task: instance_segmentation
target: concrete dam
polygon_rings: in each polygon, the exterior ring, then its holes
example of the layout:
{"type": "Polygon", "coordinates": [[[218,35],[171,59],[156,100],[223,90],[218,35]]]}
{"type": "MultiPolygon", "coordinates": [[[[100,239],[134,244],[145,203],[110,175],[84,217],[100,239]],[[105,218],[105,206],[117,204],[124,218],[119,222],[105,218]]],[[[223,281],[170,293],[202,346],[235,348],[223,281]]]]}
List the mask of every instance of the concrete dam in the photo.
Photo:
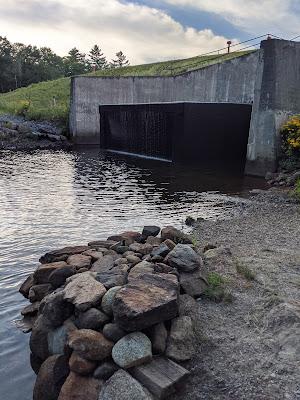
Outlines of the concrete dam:
{"type": "Polygon", "coordinates": [[[224,62],[170,77],[72,77],[70,120],[70,130],[75,143],[97,145],[104,149],[157,158],[175,162],[199,162],[225,163],[234,160],[249,174],[261,176],[276,169],[280,148],[279,132],[281,126],[290,115],[300,112],[300,43],[274,39],[263,41],[259,50],[224,62]]]}

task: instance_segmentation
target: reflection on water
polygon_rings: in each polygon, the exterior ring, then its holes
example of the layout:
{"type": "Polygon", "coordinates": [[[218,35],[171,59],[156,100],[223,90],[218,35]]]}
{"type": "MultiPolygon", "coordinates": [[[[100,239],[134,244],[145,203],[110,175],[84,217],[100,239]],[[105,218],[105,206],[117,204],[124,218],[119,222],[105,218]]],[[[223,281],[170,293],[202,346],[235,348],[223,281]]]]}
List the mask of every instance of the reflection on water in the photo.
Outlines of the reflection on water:
{"type": "Polygon", "coordinates": [[[32,399],[32,388],[34,377],[29,365],[28,341],[29,337],[16,329],[13,321],[18,318],[21,307],[27,303],[17,292],[20,284],[29,273],[35,269],[39,256],[48,250],[68,245],[86,243],[92,240],[104,238],[109,234],[128,229],[139,229],[145,224],[157,223],[161,225],[172,224],[181,227],[187,215],[206,218],[227,217],[232,211],[232,204],[223,205],[224,193],[235,194],[249,188],[261,186],[261,181],[224,174],[218,174],[189,167],[183,167],[151,160],[144,160],[100,153],[96,150],[83,149],[69,153],[48,151],[29,153],[19,153],[1,152],[0,157],[0,354],[0,399],[13,400],[17,398],[28,400],[32,399]]]}

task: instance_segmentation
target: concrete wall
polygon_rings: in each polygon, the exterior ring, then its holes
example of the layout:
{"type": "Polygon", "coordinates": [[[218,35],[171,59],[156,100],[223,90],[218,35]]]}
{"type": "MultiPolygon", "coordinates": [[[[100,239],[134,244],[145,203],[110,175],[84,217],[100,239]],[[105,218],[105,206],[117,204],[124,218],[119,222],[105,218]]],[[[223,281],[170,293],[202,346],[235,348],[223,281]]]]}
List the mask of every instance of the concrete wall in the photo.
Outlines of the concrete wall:
{"type": "Polygon", "coordinates": [[[71,133],[75,142],[81,144],[100,144],[100,137],[99,105],[151,103],[180,102],[188,101],[193,102],[213,102],[244,103],[249,104],[253,102],[256,72],[259,58],[259,51],[247,55],[174,77],[135,77],[113,78],[85,77],[72,78],[70,124],[71,133]]]}
{"type": "Polygon", "coordinates": [[[300,112],[300,43],[280,40],[268,40],[262,42],[259,58],[251,123],[248,145],[246,173],[256,175],[263,175],[268,171],[274,171],[277,167],[277,162],[280,151],[280,128],[290,115],[300,112]]]}

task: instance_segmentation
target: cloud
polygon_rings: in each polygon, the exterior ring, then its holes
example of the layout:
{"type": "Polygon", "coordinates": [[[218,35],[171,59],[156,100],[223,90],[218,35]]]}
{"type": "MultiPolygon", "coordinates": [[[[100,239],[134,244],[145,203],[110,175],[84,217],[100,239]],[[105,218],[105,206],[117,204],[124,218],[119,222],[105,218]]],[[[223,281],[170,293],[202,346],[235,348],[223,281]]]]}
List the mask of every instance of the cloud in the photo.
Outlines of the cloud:
{"type": "Polygon", "coordinates": [[[65,54],[71,48],[75,46],[82,51],[87,51],[96,43],[100,44],[106,55],[110,58],[121,48],[133,63],[138,63],[175,58],[182,58],[194,56],[205,52],[223,47],[228,39],[222,36],[215,35],[210,29],[199,30],[184,26],[169,16],[166,11],[128,1],[116,0],[45,0],[41,1],[33,0],[7,0],[4,4],[0,4],[0,35],[6,36],[12,41],[20,41],[41,46],[49,46],[61,54],[65,54]]]}
{"type": "Polygon", "coordinates": [[[299,0],[224,0],[220,1],[204,0],[163,0],[163,3],[181,7],[189,7],[196,10],[209,12],[217,14],[225,19],[235,26],[248,32],[256,36],[267,33],[271,33],[279,35],[285,38],[288,38],[298,33],[299,35],[299,20],[300,16],[299,7],[299,0]]]}

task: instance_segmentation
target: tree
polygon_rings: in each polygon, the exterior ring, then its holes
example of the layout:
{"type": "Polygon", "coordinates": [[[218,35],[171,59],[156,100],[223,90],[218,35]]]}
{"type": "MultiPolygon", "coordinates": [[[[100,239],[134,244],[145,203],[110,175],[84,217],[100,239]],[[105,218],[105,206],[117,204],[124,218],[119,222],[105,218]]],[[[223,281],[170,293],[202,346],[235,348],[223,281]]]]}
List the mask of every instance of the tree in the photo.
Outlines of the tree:
{"type": "Polygon", "coordinates": [[[117,59],[113,59],[110,65],[113,68],[118,68],[128,66],[130,65],[129,60],[128,62],[127,58],[122,51],[120,51],[116,53],[117,59]]]}
{"type": "Polygon", "coordinates": [[[0,36],[0,92],[4,92],[9,90],[13,85],[14,81],[13,66],[13,50],[11,44],[6,37],[0,36]]]}
{"type": "Polygon", "coordinates": [[[65,72],[65,76],[71,76],[83,74],[90,71],[91,69],[89,62],[86,60],[86,56],[84,53],[80,53],[78,49],[74,47],[69,51],[68,55],[64,59],[65,72]]]}
{"type": "Polygon", "coordinates": [[[107,68],[107,62],[106,58],[102,52],[98,45],[94,45],[90,52],[89,53],[90,62],[92,66],[95,70],[99,70],[107,68]]]}

